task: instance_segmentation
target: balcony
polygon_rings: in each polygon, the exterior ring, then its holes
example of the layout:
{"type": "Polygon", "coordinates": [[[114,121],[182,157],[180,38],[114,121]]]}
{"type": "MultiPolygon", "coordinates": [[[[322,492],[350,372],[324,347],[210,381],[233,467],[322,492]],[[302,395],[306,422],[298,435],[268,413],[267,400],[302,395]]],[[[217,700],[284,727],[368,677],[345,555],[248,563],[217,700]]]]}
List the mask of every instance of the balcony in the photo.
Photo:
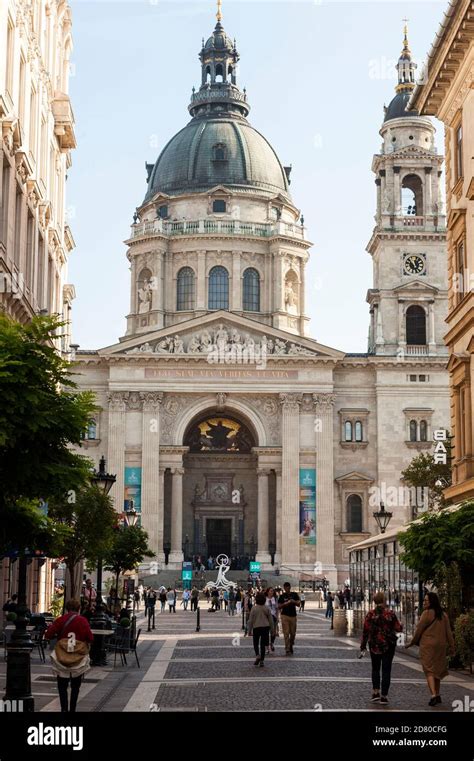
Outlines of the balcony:
{"type": "Polygon", "coordinates": [[[74,117],[69,97],[66,93],[56,92],[52,104],[52,109],[55,123],[54,130],[58,140],[61,152],[66,152],[69,150],[76,148],[76,141],[74,131],[74,117]]]}
{"type": "Polygon", "coordinates": [[[428,356],[428,345],[406,345],[406,352],[407,356],[428,356]]]}
{"type": "Polygon", "coordinates": [[[283,222],[262,223],[246,222],[238,220],[217,220],[211,219],[174,221],[167,221],[156,219],[132,225],[131,232],[131,239],[159,235],[170,237],[174,236],[219,235],[233,235],[237,236],[270,238],[279,236],[295,238],[305,240],[305,228],[301,225],[283,222]]]}

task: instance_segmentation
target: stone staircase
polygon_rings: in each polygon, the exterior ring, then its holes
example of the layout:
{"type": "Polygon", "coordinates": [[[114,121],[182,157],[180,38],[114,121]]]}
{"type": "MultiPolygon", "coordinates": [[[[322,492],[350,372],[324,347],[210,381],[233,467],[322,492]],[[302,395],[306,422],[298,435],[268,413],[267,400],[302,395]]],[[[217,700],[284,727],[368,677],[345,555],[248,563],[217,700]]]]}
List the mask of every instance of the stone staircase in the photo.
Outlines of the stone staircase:
{"type": "MultiPolygon", "coordinates": [[[[178,570],[170,570],[164,569],[155,574],[151,575],[144,570],[139,576],[139,582],[157,589],[162,586],[182,589],[181,572],[178,570]]],[[[262,572],[261,578],[265,586],[282,586],[285,581],[289,581],[296,590],[299,584],[299,578],[297,574],[288,573],[262,572]]],[[[193,578],[199,588],[204,588],[207,582],[217,580],[217,571],[215,570],[196,574],[193,578]]],[[[245,587],[247,586],[248,571],[244,570],[238,571],[236,570],[227,572],[226,578],[240,584],[245,587]]]]}

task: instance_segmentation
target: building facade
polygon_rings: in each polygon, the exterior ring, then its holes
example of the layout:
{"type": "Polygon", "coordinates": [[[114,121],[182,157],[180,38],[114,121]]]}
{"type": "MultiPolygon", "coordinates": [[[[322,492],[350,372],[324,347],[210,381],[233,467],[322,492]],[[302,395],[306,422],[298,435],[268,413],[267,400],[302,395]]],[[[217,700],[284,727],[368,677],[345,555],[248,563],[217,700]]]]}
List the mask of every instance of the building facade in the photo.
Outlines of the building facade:
{"type": "MultiPolygon", "coordinates": [[[[70,8],[65,0],[5,0],[0,6],[0,309],[24,324],[37,314],[58,314],[66,321],[70,321],[74,287],[67,281],[67,259],[75,244],[66,217],[65,189],[67,172],[71,164],[71,151],[75,148],[74,121],[68,92],[69,64],[72,49],[70,8]]],[[[54,586],[51,560],[31,557],[28,568],[28,603],[32,611],[48,610],[54,586]]],[[[17,560],[2,559],[0,566],[0,599],[4,600],[17,590],[17,560]]],[[[67,356],[69,351],[70,325],[63,329],[63,334],[56,347],[67,356]]]]}
{"type": "Polygon", "coordinates": [[[131,275],[130,307],[125,335],[112,347],[76,353],[81,387],[95,391],[101,411],[85,433],[84,447],[96,462],[105,453],[108,470],[118,476],[111,493],[120,512],[133,502],[158,560],[178,569],[184,557],[225,554],[257,558],[267,571],[277,566],[284,572],[315,571],[335,584],[348,577],[348,547],[378,531],[372,514],[383,498],[399,526],[412,516],[414,505],[402,496],[401,472],[418,452],[432,449],[434,429],[447,427],[449,414],[447,351],[442,339],[447,296],[444,218],[438,190],[442,161],[433,144],[434,128],[429,119],[405,112],[414,70],[407,41],[399,63],[399,84],[380,131],[384,143],[374,159],[377,204],[376,225],[368,247],[374,266],[373,286],[368,293],[371,318],[368,353],[348,354],[317,343],[309,335],[305,304],[306,269],[310,246],[302,219],[290,193],[290,169],[283,166],[270,144],[248,121],[250,105],[236,78],[238,50],[224,31],[219,14],[214,32],[200,50],[201,84],[192,93],[189,123],[167,143],[155,164],[147,164],[147,190],[126,243],[131,275]]]}
{"type": "Polygon", "coordinates": [[[429,53],[426,76],[423,84],[418,84],[409,105],[423,114],[435,116],[445,124],[448,265],[449,269],[449,308],[445,340],[449,350],[449,365],[451,392],[451,426],[453,437],[452,486],[446,490],[446,496],[455,502],[474,497],[474,428],[473,424],[474,402],[474,5],[472,0],[452,0],[442,22],[440,31],[429,53]]]}
{"type": "MultiPolygon", "coordinates": [[[[65,0],[8,0],[0,6],[0,121],[2,132],[0,148],[0,308],[22,322],[41,312],[50,314],[57,313],[69,321],[74,289],[67,281],[67,259],[75,244],[66,217],[65,189],[67,172],[71,164],[71,150],[75,148],[74,120],[68,93],[70,61],[72,48],[70,8],[65,0]]],[[[69,337],[67,329],[61,348],[67,352],[69,337]]]]}

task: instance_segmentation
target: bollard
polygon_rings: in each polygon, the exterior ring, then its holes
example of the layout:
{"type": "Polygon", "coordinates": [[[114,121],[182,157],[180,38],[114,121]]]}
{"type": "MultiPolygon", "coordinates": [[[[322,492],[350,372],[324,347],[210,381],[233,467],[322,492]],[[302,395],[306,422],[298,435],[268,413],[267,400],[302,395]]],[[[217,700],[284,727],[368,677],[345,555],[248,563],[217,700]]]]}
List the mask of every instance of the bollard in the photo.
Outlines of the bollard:
{"type": "Polygon", "coordinates": [[[242,630],[245,630],[245,612],[243,608],[242,611],[242,630]]]}
{"type": "Polygon", "coordinates": [[[197,614],[196,631],[197,632],[201,631],[200,630],[200,610],[199,605],[196,610],[197,614]]]}

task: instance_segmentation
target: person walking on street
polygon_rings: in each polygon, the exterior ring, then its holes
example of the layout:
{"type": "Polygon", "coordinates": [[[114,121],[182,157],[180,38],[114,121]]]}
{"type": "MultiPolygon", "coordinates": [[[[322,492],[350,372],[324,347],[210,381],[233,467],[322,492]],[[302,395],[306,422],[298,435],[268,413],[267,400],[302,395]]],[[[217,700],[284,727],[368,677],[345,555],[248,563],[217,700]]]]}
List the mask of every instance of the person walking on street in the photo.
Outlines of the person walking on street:
{"type": "Polygon", "coordinates": [[[168,588],[166,596],[168,607],[169,605],[169,613],[174,612],[175,614],[176,610],[176,592],[170,588],[168,588]]]}
{"type": "Polygon", "coordinates": [[[331,592],[328,592],[326,596],[327,603],[325,617],[327,618],[331,618],[333,617],[334,605],[333,597],[331,592]]]}
{"type": "Polygon", "coordinates": [[[251,588],[248,588],[244,596],[243,602],[244,614],[244,623],[245,627],[244,632],[244,636],[248,636],[248,622],[250,614],[253,604],[253,596],[251,588]]]}
{"type": "Polygon", "coordinates": [[[441,680],[448,675],[446,653],[455,654],[455,645],[448,616],[442,609],[437,594],[429,592],[425,596],[423,602],[423,611],[412,640],[405,645],[406,649],[419,644],[419,655],[431,695],[428,705],[432,707],[441,703],[440,688],[441,680]]]}
{"type": "Polygon", "coordinates": [[[285,582],[283,586],[284,590],[282,595],[278,598],[278,605],[280,612],[280,617],[285,643],[285,647],[286,655],[292,655],[295,641],[297,625],[297,610],[300,606],[300,599],[297,593],[291,591],[291,586],[289,582],[285,582]]]}
{"type": "Polygon", "coordinates": [[[165,608],[167,600],[167,594],[165,588],[161,588],[159,593],[160,607],[160,611],[161,613],[165,612],[165,608]]]}
{"type": "Polygon", "coordinates": [[[385,596],[383,592],[377,592],[374,596],[375,607],[367,614],[364,625],[360,648],[361,652],[361,658],[368,645],[372,664],[372,680],[373,690],[371,702],[379,702],[384,705],[388,705],[388,694],[390,685],[392,664],[397,642],[397,633],[402,631],[402,627],[393,610],[386,606],[385,596]],[[382,670],[382,689],[380,694],[380,670],[382,670]]]}
{"type": "Polygon", "coordinates": [[[183,609],[186,611],[188,607],[189,599],[190,601],[190,591],[186,588],[183,592],[182,599],[183,609]]]}
{"type": "Polygon", "coordinates": [[[150,587],[147,594],[146,603],[146,607],[148,618],[148,627],[147,632],[151,631],[151,628],[155,630],[155,608],[157,597],[156,592],[150,587]]]}
{"type": "Polygon", "coordinates": [[[240,615],[242,611],[242,591],[240,587],[239,586],[236,590],[235,595],[235,599],[236,611],[238,615],[240,615]]]}
{"type": "Polygon", "coordinates": [[[196,586],[193,586],[192,590],[191,591],[191,611],[197,611],[199,596],[199,591],[196,586]]]}
{"type": "Polygon", "coordinates": [[[235,594],[234,587],[231,587],[228,593],[228,614],[233,616],[235,613],[235,594]]]}
{"type": "Polygon", "coordinates": [[[267,644],[267,654],[270,650],[274,653],[275,649],[274,644],[277,634],[278,636],[278,614],[279,616],[278,599],[275,590],[270,586],[266,591],[265,596],[266,598],[265,603],[269,609],[273,619],[273,624],[269,646],[267,644]]]}
{"type": "Polygon", "coordinates": [[[50,656],[53,672],[56,676],[61,708],[61,712],[75,713],[83,675],[90,669],[89,650],[93,637],[88,619],[80,615],[81,602],[76,599],[71,599],[66,604],[66,614],[59,617],[49,626],[44,635],[46,641],[57,637],[57,643],[50,656]],[[68,692],[69,680],[71,684],[70,702],[68,706],[68,692]],[[70,634],[74,635],[73,640],[74,644],[71,651],[71,643],[70,634]]]}
{"type": "Polygon", "coordinates": [[[346,587],[344,591],[345,605],[346,609],[349,610],[351,609],[351,591],[349,587],[346,587]]]}
{"type": "Polygon", "coordinates": [[[248,621],[248,634],[253,636],[253,644],[256,657],[254,665],[262,667],[264,666],[265,653],[268,646],[270,633],[273,629],[273,618],[269,608],[266,604],[266,598],[264,594],[260,592],[256,594],[255,603],[251,609],[248,621]]]}
{"type": "Polygon", "coordinates": [[[300,609],[301,613],[302,612],[304,611],[305,603],[305,594],[303,590],[299,595],[301,604],[300,609]]]}

